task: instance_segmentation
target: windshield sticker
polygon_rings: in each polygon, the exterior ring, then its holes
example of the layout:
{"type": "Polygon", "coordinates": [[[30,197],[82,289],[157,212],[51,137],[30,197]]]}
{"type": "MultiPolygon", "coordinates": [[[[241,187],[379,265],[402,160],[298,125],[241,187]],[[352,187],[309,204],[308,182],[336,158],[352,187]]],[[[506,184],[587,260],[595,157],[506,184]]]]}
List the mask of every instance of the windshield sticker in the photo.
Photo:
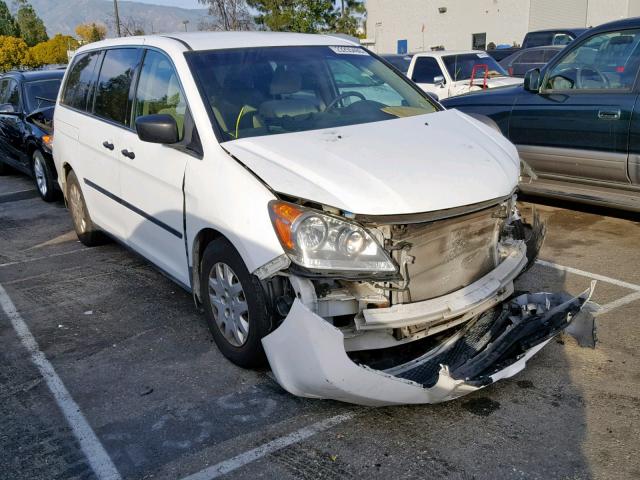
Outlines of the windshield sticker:
{"type": "Polygon", "coordinates": [[[358,47],[340,46],[329,46],[330,49],[337,54],[342,55],[369,55],[364,49],[358,47]]]}
{"type": "Polygon", "coordinates": [[[488,54],[483,52],[484,53],[478,53],[477,56],[479,58],[486,58],[490,56],[488,54]]]}

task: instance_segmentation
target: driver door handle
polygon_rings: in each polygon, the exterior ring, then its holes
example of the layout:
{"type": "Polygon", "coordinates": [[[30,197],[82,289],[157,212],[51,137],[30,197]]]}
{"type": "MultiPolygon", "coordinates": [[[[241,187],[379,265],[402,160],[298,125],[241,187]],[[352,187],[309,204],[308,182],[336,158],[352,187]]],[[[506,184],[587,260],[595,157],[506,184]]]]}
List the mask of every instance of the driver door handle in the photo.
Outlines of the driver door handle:
{"type": "Polygon", "coordinates": [[[106,148],[110,150],[114,150],[114,144],[108,141],[104,141],[102,144],[104,148],[106,148]]]}
{"type": "Polygon", "coordinates": [[[608,120],[619,120],[621,117],[621,110],[619,109],[612,109],[608,110],[599,110],[598,113],[598,117],[599,119],[608,120]]]}
{"type": "Polygon", "coordinates": [[[135,153],[126,149],[123,149],[121,152],[122,155],[130,159],[135,159],[135,153]]]}

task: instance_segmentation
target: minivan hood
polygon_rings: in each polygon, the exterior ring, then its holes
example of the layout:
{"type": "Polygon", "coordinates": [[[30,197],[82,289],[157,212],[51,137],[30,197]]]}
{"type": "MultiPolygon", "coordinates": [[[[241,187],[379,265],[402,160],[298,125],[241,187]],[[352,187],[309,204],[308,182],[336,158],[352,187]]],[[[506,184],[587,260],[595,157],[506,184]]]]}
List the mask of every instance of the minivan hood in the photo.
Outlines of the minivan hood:
{"type": "Polygon", "coordinates": [[[516,149],[506,138],[491,128],[456,110],[450,110],[430,114],[342,127],[240,139],[223,143],[224,148],[277,192],[309,200],[358,214],[385,215],[427,212],[473,204],[509,195],[518,184],[519,161],[516,149]]]}

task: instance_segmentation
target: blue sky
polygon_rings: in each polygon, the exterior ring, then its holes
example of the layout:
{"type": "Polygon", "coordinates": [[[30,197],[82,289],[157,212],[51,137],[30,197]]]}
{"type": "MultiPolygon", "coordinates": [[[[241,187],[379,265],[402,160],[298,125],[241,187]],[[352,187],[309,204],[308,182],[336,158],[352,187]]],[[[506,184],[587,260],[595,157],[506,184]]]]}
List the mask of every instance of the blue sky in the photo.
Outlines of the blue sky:
{"type": "Polygon", "coordinates": [[[206,5],[199,4],[197,0],[134,0],[142,3],[147,3],[151,4],[160,5],[172,6],[186,8],[206,8],[206,5]]]}

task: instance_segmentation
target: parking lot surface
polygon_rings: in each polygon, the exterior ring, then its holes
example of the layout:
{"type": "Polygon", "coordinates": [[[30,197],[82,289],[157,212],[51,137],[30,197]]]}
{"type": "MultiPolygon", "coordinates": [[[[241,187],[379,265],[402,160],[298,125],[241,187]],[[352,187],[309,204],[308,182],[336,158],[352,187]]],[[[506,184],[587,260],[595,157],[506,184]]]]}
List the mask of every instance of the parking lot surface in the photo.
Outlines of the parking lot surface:
{"type": "Polygon", "coordinates": [[[128,479],[287,478],[530,478],[535,479],[640,478],[640,320],[640,223],[630,215],[618,215],[606,210],[575,211],[562,204],[536,207],[548,221],[548,237],[538,263],[517,282],[520,290],[582,292],[594,277],[598,282],[593,300],[603,308],[597,316],[599,344],[595,350],[581,348],[566,334],[546,346],[519,375],[460,399],[445,404],[371,409],[334,402],[297,398],[281,390],[267,371],[246,371],[231,364],[215,348],[202,315],[195,309],[192,297],[152,268],[147,262],[114,243],[89,249],[77,242],[68,213],[62,202],[46,204],[38,198],[30,180],[16,174],[0,178],[0,396],[0,479],[124,478],[128,479]]]}

